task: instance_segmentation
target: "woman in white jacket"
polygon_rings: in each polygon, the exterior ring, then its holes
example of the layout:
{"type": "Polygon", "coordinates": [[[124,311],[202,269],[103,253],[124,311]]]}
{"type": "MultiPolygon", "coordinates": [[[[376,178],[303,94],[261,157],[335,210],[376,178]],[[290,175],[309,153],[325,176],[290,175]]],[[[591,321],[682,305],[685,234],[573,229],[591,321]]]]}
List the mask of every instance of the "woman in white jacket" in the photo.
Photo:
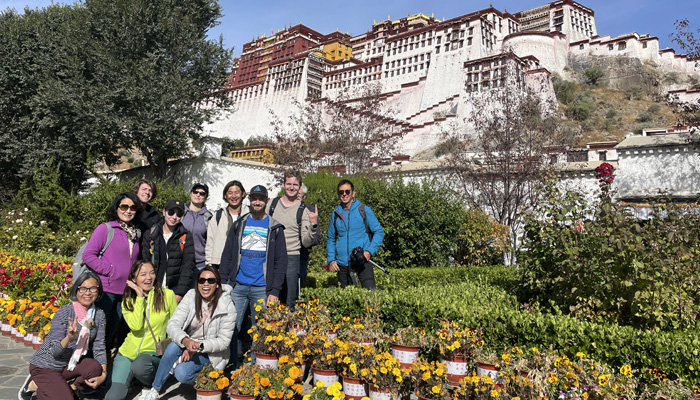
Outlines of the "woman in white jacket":
{"type": "Polygon", "coordinates": [[[162,357],[151,390],[145,396],[146,400],[159,399],[159,393],[168,377],[170,370],[177,360],[182,360],[174,369],[174,376],[179,382],[193,385],[199,372],[206,364],[211,363],[214,369],[224,369],[228,362],[230,353],[229,346],[234,330],[236,319],[235,307],[231,299],[232,288],[228,285],[222,285],[220,276],[216,268],[208,266],[200,270],[195,281],[196,288],[188,291],[176,309],[167,326],[167,332],[173,341],[167,348],[162,357]]]}

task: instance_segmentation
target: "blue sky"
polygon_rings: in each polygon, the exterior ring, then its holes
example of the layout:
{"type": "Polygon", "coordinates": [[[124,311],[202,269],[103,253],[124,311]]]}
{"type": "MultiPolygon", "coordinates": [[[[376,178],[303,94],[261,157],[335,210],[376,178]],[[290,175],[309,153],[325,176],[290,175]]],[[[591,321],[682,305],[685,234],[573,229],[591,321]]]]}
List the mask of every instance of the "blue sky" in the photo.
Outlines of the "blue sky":
{"type": "MultiPolygon", "coordinates": [[[[338,30],[355,35],[366,32],[375,20],[382,20],[390,16],[394,19],[417,13],[433,14],[435,18],[447,19],[488,7],[491,2],[496,9],[516,12],[546,4],[548,1],[528,0],[466,0],[458,1],[432,0],[343,0],[266,0],[262,1],[236,0],[219,0],[225,15],[218,26],[211,33],[212,38],[223,34],[225,46],[234,48],[234,54],[238,57],[244,43],[259,35],[266,34],[300,22],[324,34],[338,30]]],[[[680,52],[678,46],[671,43],[668,36],[674,31],[674,21],[688,17],[696,30],[700,24],[700,0],[609,0],[584,0],[579,3],[594,9],[598,34],[615,36],[630,32],[649,33],[659,38],[661,48],[672,47],[680,52]]],[[[20,11],[26,6],[33,8],[51,4],[52,0],[0,0],[0,9],[14,8],[20,11]]],[[[56,1],[62,3],[73,3],[73,1],[56,1]]]]}

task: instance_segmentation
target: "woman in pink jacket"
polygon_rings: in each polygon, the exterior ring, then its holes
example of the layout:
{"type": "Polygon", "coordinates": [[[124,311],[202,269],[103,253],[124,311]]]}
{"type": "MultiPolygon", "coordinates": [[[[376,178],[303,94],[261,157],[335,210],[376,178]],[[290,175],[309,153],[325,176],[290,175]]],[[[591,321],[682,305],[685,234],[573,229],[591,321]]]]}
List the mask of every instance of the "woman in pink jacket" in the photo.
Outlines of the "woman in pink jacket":
{"type": "Polygon", "coordinates": [[[121,306],[122,298],[131,265],[136,262],[139,252],[140,232],[134,223],[138,220],[142,211],[140,202],[134,193],[120,193],[106,211],[107,222],[99,225],[94,231],[88,242],[83,254],[83,260],[87,266],[99,275],[103,286],[104,296],[94,304],[104,311],[107,323],[105,339],[106,349],[111,349],[112,341],[122,315],[121,306]],[[109,230],[107,224],[113,229],[114,234],[111,241],[101,256],[99,255],[107,241],[109,230]]]}

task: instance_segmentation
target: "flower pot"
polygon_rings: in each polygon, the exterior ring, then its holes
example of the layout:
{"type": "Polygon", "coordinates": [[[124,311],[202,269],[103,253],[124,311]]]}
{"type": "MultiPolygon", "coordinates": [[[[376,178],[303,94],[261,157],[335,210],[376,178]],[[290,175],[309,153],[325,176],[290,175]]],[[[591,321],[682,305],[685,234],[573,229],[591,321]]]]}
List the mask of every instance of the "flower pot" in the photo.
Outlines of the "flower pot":
{"type": "Polygon", "coordinates": [[[419,395],[416,393],[414,393],[419,400],[431,400],[429,399],[428,399],[419,395]]]}
{"type": "Polygon", "coordinates": [[[367,396],[367,384],[359,378],[354,378],[343,376],[342,379],[343,387],[343,391],[348,399],[357,400],[361,400],[362,398],[367,396]]]}
{"type": "Polygon", "coordinates": [[[32,345],[33,340],[33,336],[36,334],[32,332],[28,332],[24,337],[23,341],[25,345],[31,347],[32,345]]]}
{"type": "Polygon", "coordinates": [[[229,396],[230,400],[252,400],[256,398],[256,396],[252,395],[237,394],[233,394],[229,392],[229,396]]]}
{"type": "Polygon", "coordinates": [[[328,387],[332,384],[339,381],[338,373],[334,370],[326,370],[322,369],[312,368],[314,385],[318,384],[319,380],[324,382],[324,388],[328,387]]]}
{"type": "Polygon", "coordinates": [[[33,341],[32,346],[34,350],[38,350],[42,345],[43,343],[43,339],[41,338],[38,335],[34,337],[33,341]]]}
{"type": "Polygon", "coordinates": [[[278,366],[279,358],[278,356],[274,355],[259,353],[261,354],[256,354],[256,365],[260,366],[260,368],[264,369],[275,368],[278,366]]]}
{"type": "Polygon", "coordinates": [[[477,362],[477,366],[476,371],[477,376],[488,376],[494,383],[498,385],[502,384],[503,379],[500,375],[500,368],[498,368],[493,364],[477,362]]]}
{"type": "Polygon", "coordinates": [[[7,336],[9,336],[11,332],[11,326],[10,324],[6,322],[2,322],[2,323],[0,326],[0,328],[2,335],[7,336]]]}
{"type": "Polygon", "coordinates": [[[334,342],[337,337],[337,333],[334,331],[329,331],[326,336],[326,341],[330,342],[334,342]]]}
{"type": "Polygon", "coordinates": [[[370,400],[394,400],[395,397],[390,389],[381,389],[373,385],[369,385],[369,396],[370,400]]]}
{"type": "Polygon", "coordinates": [[[394,343],[391,344],[392,352],[392,356],[399,361],[402,368],[407,368],[411,366],[413,362],[417,360],[420,348],[416,346],[406,346],[394,343]]]}
{"type": "Polygon", "coordinates": [[[291,330],[296,336],[302,336],[306,335],[306,330],[304,326],[300,325],[296,325],[292,327],[291,330]]]}
{"type": "Polygon", "coordinates": [[[447,364],[447,377],[449,382],[458,386],[459,380],[467,376],[468,372],[468,360],[462,355],[457,355],[450,357],[443,356],[440,361],[447,364]]]}
{"type": "Polygon", "coordinates": [[[199,400],[221,400],[222,395],[222,391],[220,390],[196,390],[196,399],[199,400]]]}

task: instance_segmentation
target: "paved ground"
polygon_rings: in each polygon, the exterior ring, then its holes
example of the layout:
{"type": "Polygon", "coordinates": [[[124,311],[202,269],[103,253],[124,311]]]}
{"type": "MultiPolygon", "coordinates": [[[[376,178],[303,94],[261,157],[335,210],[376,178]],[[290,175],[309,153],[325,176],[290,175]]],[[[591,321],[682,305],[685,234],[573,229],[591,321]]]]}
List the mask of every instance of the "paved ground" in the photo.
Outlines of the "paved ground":
{"type": "MultiPolygon", "coordinates": [[[[18,398],[18,391],[29,372],[28,367],[30,358],[34,355],[34,349],[16,342],[8,336],[0,336],[0,400],[13,400],[18,398]]],[[[196,399],[196,393],[192,386],[186,385],[181,385],[171,376],[166,385],[166,390],[161,399],[175,400],[192,399],[196,399]]],[[[132,388],[126,400],[133,400],[138,398],[142,387],[132,387],[132,388]]],[[[311,388],[308,378],[304,386],[304,394],[310,393],[311,388]]]]}

